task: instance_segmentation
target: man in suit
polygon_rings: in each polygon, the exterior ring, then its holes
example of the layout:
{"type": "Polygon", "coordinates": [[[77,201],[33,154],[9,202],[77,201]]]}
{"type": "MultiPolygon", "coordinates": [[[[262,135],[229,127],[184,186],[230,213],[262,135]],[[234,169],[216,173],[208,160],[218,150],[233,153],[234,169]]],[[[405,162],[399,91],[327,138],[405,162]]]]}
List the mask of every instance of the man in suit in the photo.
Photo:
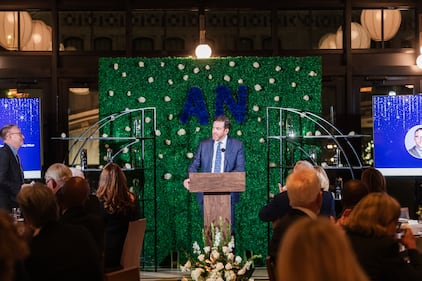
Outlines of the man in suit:
{"type": "Polygon", "coordinates": [[[269,255],[275,260],[282,237],[292,223],[302,218],[316,219],[319,213],[322,201],[322,194],[320,181],[314,168],[304,168],[295,171],[287,177],[286,181],[287,191],[289,198],[291,209],[286,215],[276,221],[273,225],[273,235],[269,247],[269,255]]]}
{"type": "MultiPolygon", "coordinates": [[[[225,116],[219,116],[214,119],[212,130],[212,137],[201,141],[191,164],[188,170],[190,172],[234,172],[245,172],[245,160],[243,143],[239,140],[228,136],[231,124],[229,118],[225,116]],[[221,164],[217,165],[216,166],[216,162],[221,164]]],[[[239,193],[231,193],[231,207],[232,205],[231,215],[232,227],[234,224],[234,206],[239,200],[239,193]]],[[[203,193],[197,193],[197,200],[203,209],[203,193]]],[[[184,185],[189,191],[189,185],[190,181],[189,178],[184,180],[184,185]]]]}
{"type": "Polygon", "coordinates": [[[417,129],[416,130],[414,134],[414,139],[415,145],[407,151],[413,156],[413,157],[421,159],[422,157],[422,127],[417,129]]]}
{"type": "Polygon", "coordinates": [[[24,136],[18,126],[13,124],[9,124],[0,129],[0,136],[4,145],[0,149],[0,208],[8,210],[17,207],[16,197],[24,181],[23,171],[19,160],[18,151],[23,144],[24,140],[24,136]]]}

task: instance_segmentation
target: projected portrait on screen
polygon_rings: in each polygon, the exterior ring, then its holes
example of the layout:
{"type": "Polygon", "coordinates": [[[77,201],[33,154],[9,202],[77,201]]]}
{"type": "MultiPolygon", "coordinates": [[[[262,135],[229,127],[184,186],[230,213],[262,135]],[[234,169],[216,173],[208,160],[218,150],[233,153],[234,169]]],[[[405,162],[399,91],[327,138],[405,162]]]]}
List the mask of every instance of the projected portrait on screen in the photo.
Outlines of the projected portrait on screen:
{"type": "Polygon", "coordinates": [[[422,159],[422,126],[417,126],[413,128],[412,127],[409,131],[406,136],[406,142],[405,142],[407,150],[408,150],[409,154],[416,158],[421,159],[422,159]]]}

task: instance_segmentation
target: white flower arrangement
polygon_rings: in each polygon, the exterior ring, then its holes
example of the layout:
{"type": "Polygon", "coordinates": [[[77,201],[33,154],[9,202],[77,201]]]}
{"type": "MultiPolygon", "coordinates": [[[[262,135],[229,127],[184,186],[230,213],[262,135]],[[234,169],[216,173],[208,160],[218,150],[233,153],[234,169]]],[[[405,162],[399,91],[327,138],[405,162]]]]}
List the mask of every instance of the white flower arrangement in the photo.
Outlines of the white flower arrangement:
{"type": "MultiPolygon", "coordinates": [[[[215,227],[211,224],[211,241],[205,242],[207,240],[204,235],[203,240],[204,246],[202,249],[196,241],[192,244],[193,257],[187,253],[188,258],[187,262],[182,266],[180,268],[182,272],[190,272],[190,277],[192,281],[253,281],[251,277],[254,270],[253,264],[255,259],[262,257],[259,255],[254,255],[246,261],[239,256],[234,254],[235,242],[234,237],[230,235],[230,226],[224,227],[221,218],[220,220],[220,227],[215,227]]],[[[181,281],[188,281],[189,277],[183,277],[181,281]]]]}

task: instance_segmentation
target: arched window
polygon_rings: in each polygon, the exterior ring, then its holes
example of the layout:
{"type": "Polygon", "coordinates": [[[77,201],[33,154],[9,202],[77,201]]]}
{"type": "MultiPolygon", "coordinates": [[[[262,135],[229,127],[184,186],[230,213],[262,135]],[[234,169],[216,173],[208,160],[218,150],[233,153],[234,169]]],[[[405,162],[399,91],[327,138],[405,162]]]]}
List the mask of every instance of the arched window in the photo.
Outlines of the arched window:
{"type": "Polygon", "coordinates": [[[82,38],[78,37],[68,37],[63,40],[65,50],[68,51],[80,51],[84,50],[84,43],[82,38]]]}
{"type": "Polygon", "coordinates": [[[144,37],[139,37],[134,39],[133,40],[133,50],[136,51],[153,51],[154,49],[154,42],[152,38],[144,37]]]}
{"type": "Polygon", "coordinates": [[[94,39],[94,50],[99,51],[111,51],[112,49],[112,39],[107,37],[98,37],[94,39]]]}

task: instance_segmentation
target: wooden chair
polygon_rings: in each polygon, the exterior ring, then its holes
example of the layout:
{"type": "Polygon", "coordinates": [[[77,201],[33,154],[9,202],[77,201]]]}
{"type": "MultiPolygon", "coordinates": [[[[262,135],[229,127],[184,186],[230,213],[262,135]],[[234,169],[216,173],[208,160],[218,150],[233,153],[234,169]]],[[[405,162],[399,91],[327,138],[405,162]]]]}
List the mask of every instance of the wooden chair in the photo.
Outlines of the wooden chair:
{"type": "Polygon", "coordinates": [[[130,222],[129,225],[127,235],[124,244],[121,257],[121,264],[123,267],[121,270],[105,273],[105,281],[140,281],[140,257],[142,250],[143,243],[146,226],[146,219],[139,219],[139,220],[130,222]]]}
{"type": "Polygon", "coordinates": [[[268,275],[268,279],[271,281],[276,281],[275,272],[275,263],[274,259],[270,256],[267,256],[266,259],[266,267],[268,275]]]}

